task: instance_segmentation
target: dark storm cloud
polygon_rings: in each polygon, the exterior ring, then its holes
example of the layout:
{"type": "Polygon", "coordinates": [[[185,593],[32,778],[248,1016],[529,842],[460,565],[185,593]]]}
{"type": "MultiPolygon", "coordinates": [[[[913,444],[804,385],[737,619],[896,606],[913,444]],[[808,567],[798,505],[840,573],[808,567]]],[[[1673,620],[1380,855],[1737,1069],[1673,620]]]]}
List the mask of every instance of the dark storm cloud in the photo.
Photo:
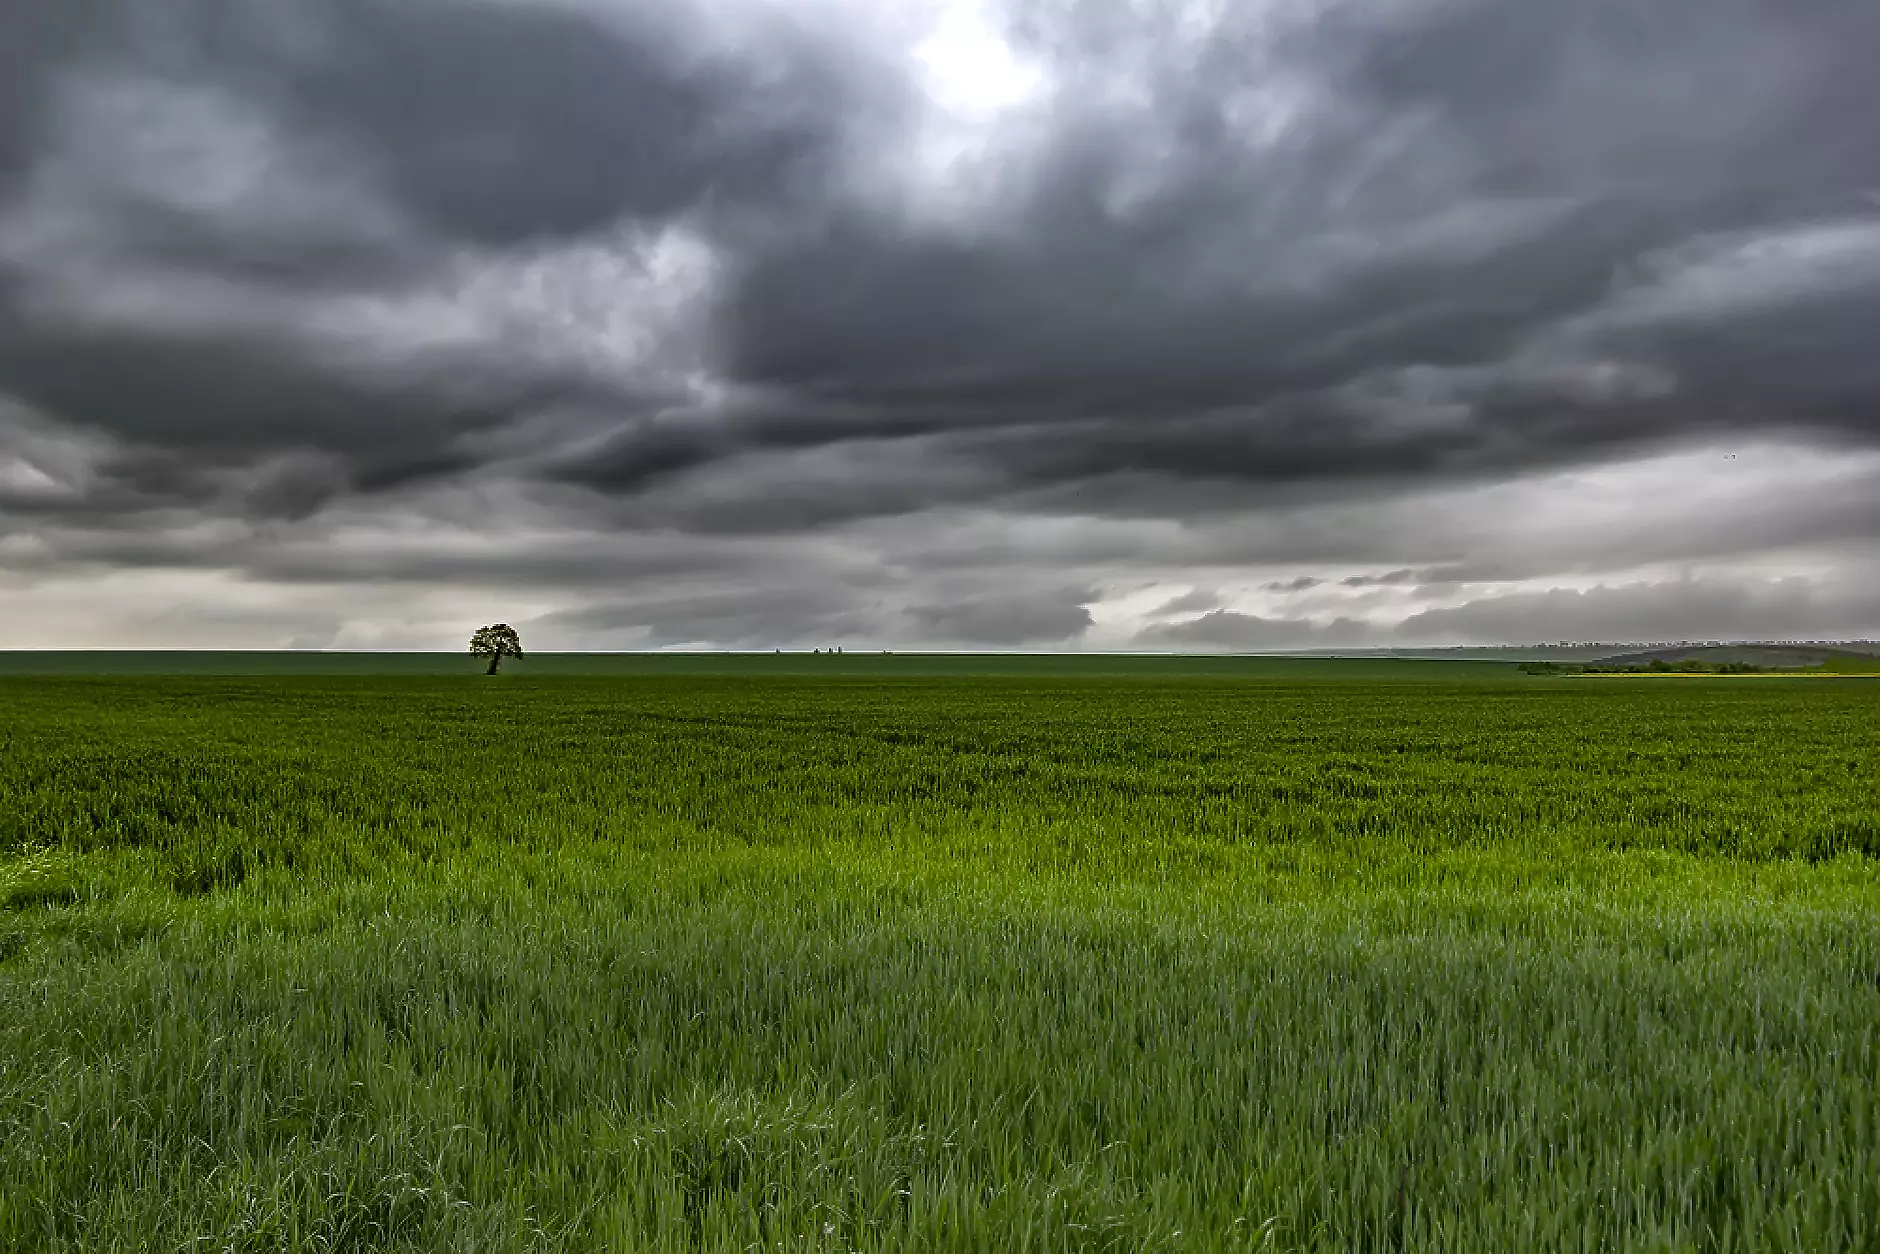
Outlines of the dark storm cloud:
{"type": "Polygon", "coordinates": [[[782,251],[761,255],[726,298],[732,370],[812,403],[851,405],[872,418],[861,434],[901,434],[944,397],[956,442],[1017,484],[1090,480],[1122,471],[1255,482],[1508,471],[1699,432],[1758,425],[1872,438],[1880,376],[1858,342],[1880,312],[1880,161],[1850,123],[1880,107],[1858,51],[1880,43],[1880,13],[1846,0],[1791,8],[1738,4],[1524,6],[1456,3],[1308,33],[1294,50],[1339,94],[1277,146],[1252,150],[1227,114],[1254,79],[1229,27],[1189,60],[1126,34],[1069,43],[1082,53],[1120,55],[1160,93],[1147,111],[1072,116],[1009,219],[985,238],[927,234],[878,217],[843,215],[782,251]],[[1133,203],[1116,207],[1141,143],[1161,148],[1133,203]]]}
{"type": "Polygon", "coordinates": [[[1844,125],[1880,104],[1880,86],[1860,70],[1880,28],[1880,14],[1858,0],[1666,0],[1650,5],[1608,0],[1541,6],[1465,0],[1397,6],[1352,6],[1307,33],[1348,81],[1386,107],[1424,112],[1462,136],[1492,186],[1516,192],[1634,185],[1721,226],[1724,214],[1820,212],[1823,195],[1860,187],[1880,175],[1880,155],[1844,125]],[[1740,166],[1746,150],[1762,158],[1752,171],[1740,166]]]}
{"type": "Polygon", "coordinates": [[[61,41],[54,26],[70,22],[79,5],[28,5],[10,7],[0,15],[0,196],[14,190],[23,168],[29,162],[40,122],[40,104],[44,91],[44,73],[61,41]]]}
{"type": "MultiPolygon", "coordinates": [[[[349,455],[377,475],[398,479],[401,468],[411,466],[414,478],[463,465],[463,458],[449,452],[453,437],[508,421],[528,395],[500,377],[487,378],[488,393],[477,400],[458,400],[423,378],[372,383],[348,379],[324,364],[297,356],[285,344],[244,341],[231,329],[212,336],[177,334],[160,343],[136,332],[67,329],[58,333],[28,332],[0,341],[0,367],[19,395],[52,414],[84,418],[86,425],[127,438],[141,454],[125,458],[126,478],[136,480],[135,467],[159,464],[166,453],[186,454],[193,464],[244,464],[259,456],[303,445],[349,455]]],[[[463,372],[480,373],[474,360],[455,363],[463,372]]]]}
{"type": "MultiPolygon", "coordinates": [[[[836,137],[863,115],[833,54],[772,21],[729,42],[677,6],[494,5],[455,0],[329,0],[313,6],[192,0],[158,9],[91,0],[82,21],[45,0],[10,7],[0,69],[0,82],[0,388],[62,421],[109,434],[127,444],[128,481],[103,471],[96,478],[105,508],[156,483],[149,469],[171,454],[198,467],[245,465],[283,452],[324,451],[343,459],[333,487],[378,489],[475,470],[479,438],[559,408],[584,406],[610,423],[636,423],[684,399],[656,368],[624,382],[554,349],[561,293],[549,290],[519,316],[535,325],[475,327],[437,339],[427,322],[453,317],[453,273],[518,264],[529,249],[638,223],[657,230],[691,216],[780,212],[831,156],[836,137]],[[364,347],[345,341],[376,300],[407,320],[364,347]]],[[[181,469],[168,478],[177,504],[209,506],[181,469]]],[[[265,488],[215,505],[273,510],[279,495],[265,488]]]]}
{"type": "MultiPolygon", "coordinates": [[[[342,153],[420,227],[414,253],[455,237],[493,248],[711,214],[732,269],[720,296],[720,373],[761,392],[755,407],[695,429],[647,434],[634,422],[577,477],[620,494],[745,448],[796,448],[940,432],[987,473],[967,494],[1136,471],[1260,481],[1515,468],[1721,424],[1789,422],[1869,436],[1880,379],[1860,332],[1880,310],[1876,285],[1793,284],[1827,229],[1872,264],[1880,161],[1855,133],[1870,80],[1856,51],[1880,39],[1871,5],[1631,4],[1414,6],[1386,17],[1361,5],[1282,40],[1276,54],[1311,95],[1277,142],[1249,142],[1250,18],[1228,18],[1200,46],[1177,47],[1163,9],[1018,8],[1013,28],[1069,85],[1053,112],[1056,141],[1011,172],[999,219],[964,231],[931,229],[842,189],[858,116],[895,119],[909,108],[887,71],[751,12],[734,40],[675,5],[470,5],[458,0],[331,0],[312,9],[194,0],[155,16],[100,6],[88,64],[220,88],[304,139],[342,153]],[[1677,292],[1680,271],[1760,265],[1775,293],[1677,292]],[[1146,103],[1083,101],[1072,89],[1126,68],[1150,88],[1146,103]]],[[[362,380],[268,338],[248,343],[221,326],[192,337],[160,323],[113,329],[28,326],[0,366],[15,390],[51,411],[169,442],[356,444],[359,427],[416,449],[394,460],[426,475],[461,469],[455,438],[598,385],[485,362],[476,388],[451,390],[433,375],[362,380]]],[[[26,33],[48,40],[64,26],[29,5],[26,33]]]]}
{"type": "MultiPolygon", "coordinates": [[[[1850,489],[1772,507],[1726,535],[1709,515],[1641,537],[1526,538],[1483,553],[1399,503],[1441,484],[1491,484],[1682,442],[1767,439],[1849,451],[1880,442],[1880,153],[1866,120],[1880,114],[1880,10],[1868,0],[1594,0],[1558,5],[1456,0],[1302,6],[1013,1],[987,9],[1036,79],[998,115],[929,101],[907,41],[915,8],[630,0],[174,0],[17,0],[0,15],[0,399],[0,525],[31,528],[36,560],[238,569],[262,580],[506,578],[586,589],[668,574],[658,536],[729,545],[697,558],[700,581],[746,579],[751,543],[899,544],[898,517],[971,511],[1084,520],[1087,540],[945,537],[903,544],[890,605],[823,574],[747,608],[720,588],[605,598],[607,621],[566,620],[567,629],[758,643],[897,624],[953,641],[1076,640],[1093,627],[1083,575],[1061,563],[1337,563],[1348,589],[1438,589],[1475,570],[1547,574],[1604,560],[1870,538],[1880,524],[1850,489]],[[561,555],[373,550],[319,524],[350,509],[421,517],[424,492],[487,483],[555,487],[554,524],[594,538],[561,555]],[[15,411],[84,444],[14,446],[15,411]],[[977,566],[1018,577],[943,594],[943,572],[977,566]],[[1119,525],[1161,519],[1190,527],[1179,535],[1119,525]]],[[[1157,630],[1168,643],[1249,648],[1300,628],[1195,600],[1157,630]]],[[[1316,592],[1304,575],[1268,591],[1316,592]]]]}
{"type": "MultiPolygon", "coordinates": [[[[221,568],[239,571],[245,578],[282,585],[495,583],[518,589],[578,585],[646,588],[656,599],[662,586],[695,585],[702,580],[741,582],[776,576],[780,570],[799,569],[808,580],[828,577],[827,564],[768,544],[726,543],[668,534],[494,535],[486,540],[461,530],[432,540],[384,540],[369,546],[349,545],[343,533],[315,529],[284,536],[271,527],[235,522],[190,526],[188,517],[152,517],[145,531],[117,527],[37,528],[37,551],[12,558],[14,569],[70,571],[124,566],[174,569],[221,568]]],[[[0,528],[9,519],[0,511],[0,528]]]]}
{"type": "Polygon", "coordinates": [[[840,50],[809,43],[788,23],[769,19],[728,35],[714,31],[696,6],[598,3],[586,5],[480,3],[475,0],[175,0],[157,10],[119,0],[22,0],[14,17],[16,58],[29,69],[68,60],[62,68],[222,89],[314,144],[326,143],[363,163],[398,203],[450,235],[498,245],[590,231],[626,218],[662,222],[694,210],[708,199],[717,207],[776,203],[816,175],[855,102],[840,50]]]}
{"type": "Polygon", "coordinates": [[[591,12],[546,5],[465,4],[460,0],[327,0],[318,7],[318,49],[310,50],[295,21],[255,19],[230,0],[193,0],[188,19],[207,35],[205,53],[256,98],[276,103],[288,121],[362,151],[398,201],[444,232],[493,245],[592,231],[623,218],[662,222],[698,209],[708,198],[717,207],[784,202],[826,162],[850,100],[839,67],[777,25],[760,34],[782,45],[768,67],[713,46],[680,5],[592,6],[591,12]]]}

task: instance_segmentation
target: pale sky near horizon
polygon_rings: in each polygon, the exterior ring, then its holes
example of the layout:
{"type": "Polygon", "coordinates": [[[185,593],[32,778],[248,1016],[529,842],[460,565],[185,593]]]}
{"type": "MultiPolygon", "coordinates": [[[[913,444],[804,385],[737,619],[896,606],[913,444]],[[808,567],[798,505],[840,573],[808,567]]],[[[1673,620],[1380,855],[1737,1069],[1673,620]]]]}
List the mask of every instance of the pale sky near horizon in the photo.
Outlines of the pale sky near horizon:
{"type": "Polygon", "coordinates": [[[685,647],[1260,649],[1594,640],[1880,637],[1880,150],[1867,119],[1880,115],[1880,5],[1858,0],[783,0],[13,0],[0,26],[0,646],[458,648],[476,624],[508,620],[538,649],[685,647]]]}

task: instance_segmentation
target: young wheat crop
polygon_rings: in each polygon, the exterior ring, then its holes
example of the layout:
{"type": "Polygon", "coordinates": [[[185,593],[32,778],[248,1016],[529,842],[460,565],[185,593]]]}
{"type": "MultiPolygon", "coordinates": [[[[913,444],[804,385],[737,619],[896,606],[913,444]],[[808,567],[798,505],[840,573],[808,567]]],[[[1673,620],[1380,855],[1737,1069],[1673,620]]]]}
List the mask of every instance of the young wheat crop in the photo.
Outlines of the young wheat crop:
{"type": "Polygon", "coordinates": [[[1859,1250],[1880,1247],[1880,686],[1856,680],[1602,683],[1456,673],[1436,681],[1176,673],[909,677],[871,672],[587,677],[0,679],[0,1249],[34,1250],[1859,1250]]]}

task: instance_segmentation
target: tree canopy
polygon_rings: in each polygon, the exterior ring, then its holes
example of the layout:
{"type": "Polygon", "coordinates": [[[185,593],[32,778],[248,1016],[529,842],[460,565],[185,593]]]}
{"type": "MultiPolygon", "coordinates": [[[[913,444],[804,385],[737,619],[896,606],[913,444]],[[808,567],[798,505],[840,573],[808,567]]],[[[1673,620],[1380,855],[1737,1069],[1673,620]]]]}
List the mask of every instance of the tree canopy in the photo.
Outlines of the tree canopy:
{"type": "Polygon", "coordinates": [[[507,624],[497,624],[479,628],[473,635],[470,642],[470,654],[490,659],[487,674],[496,674],[504,657],[523,658],[523,652],[518,633],[507,624]]]}

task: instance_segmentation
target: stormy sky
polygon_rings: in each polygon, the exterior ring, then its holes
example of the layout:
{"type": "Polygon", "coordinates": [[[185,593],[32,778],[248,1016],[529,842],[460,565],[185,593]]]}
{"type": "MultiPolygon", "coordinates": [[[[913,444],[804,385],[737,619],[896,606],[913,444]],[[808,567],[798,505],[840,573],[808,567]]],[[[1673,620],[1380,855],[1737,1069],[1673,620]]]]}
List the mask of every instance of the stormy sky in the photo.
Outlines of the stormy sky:
{"type": "Polygon", "coordinates": [[[1501,642],[1880,636],[1880,78],[1880,7],[1871,0],[295,0],[7,0],[0,27],[0,646],[459,648],[475,625],[505,619],[536,649],[882,647],[1234,650],[1501,642]]]}

